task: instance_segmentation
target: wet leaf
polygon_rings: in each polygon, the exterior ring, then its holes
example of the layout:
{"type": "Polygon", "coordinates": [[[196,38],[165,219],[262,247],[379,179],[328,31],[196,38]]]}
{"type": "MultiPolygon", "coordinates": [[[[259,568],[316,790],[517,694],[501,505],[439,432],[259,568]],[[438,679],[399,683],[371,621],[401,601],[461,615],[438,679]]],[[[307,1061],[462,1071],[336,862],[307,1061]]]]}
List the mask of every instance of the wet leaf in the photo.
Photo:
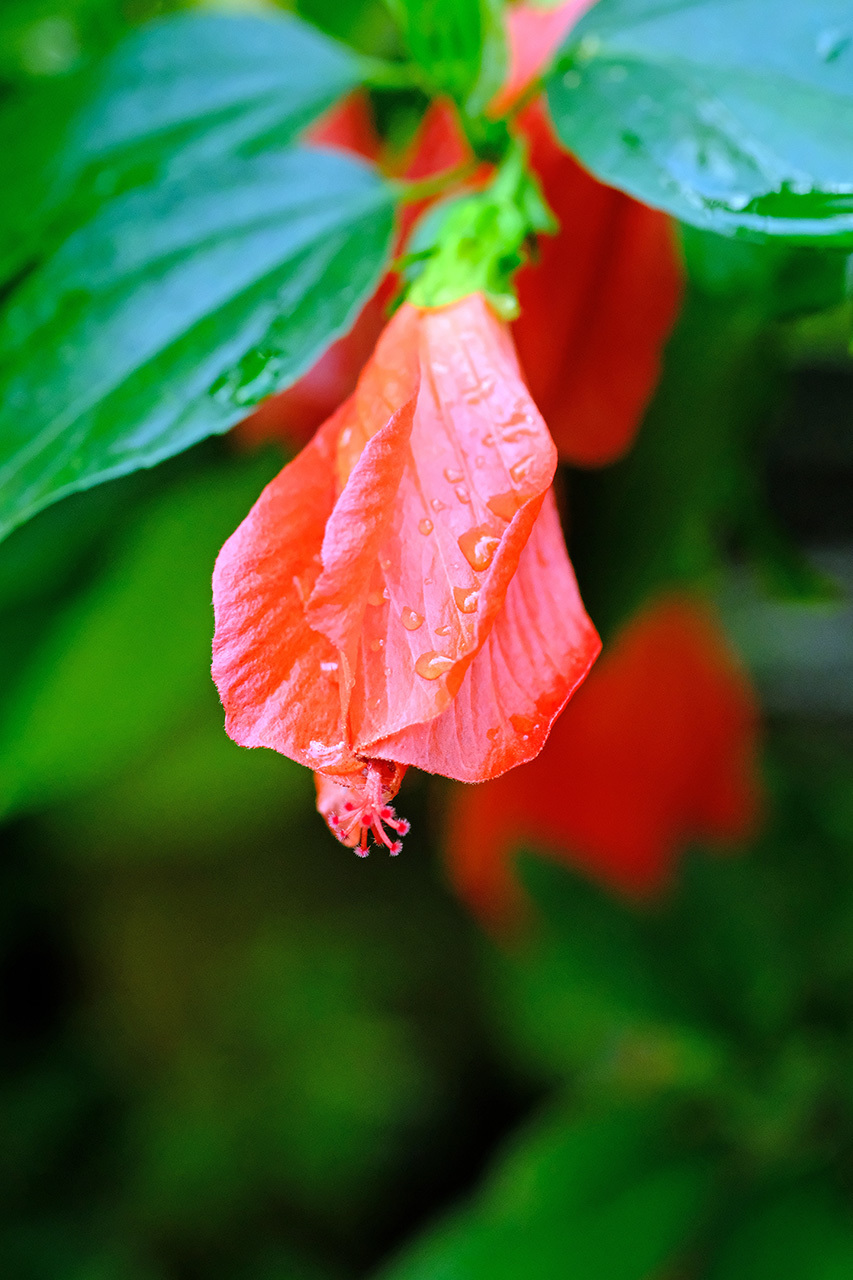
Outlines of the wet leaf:
{"type": "Polygon", "coordinates": [[[0,533],[4,533],[61,496],[163,460],[208,435],[228,430],[259,399],[292,383],[352,321],[383,271],[392,231],[391,191],[365,165],[341,154],[297,149],[247,157],[230,157],[202,170],[118,196],[77,232],[17,291],[0,326],[0,402],[0,488],[3,494],[0,533]]]}
{"type": "Polygon", "coordinates": [[[694,225],[721,232],[853,244],[853,177],[850,166],[853,131],[853,23],[848,0],[818,0],[805,6],[797,0],[692,0],[662,4],[657,0],[600,0],[568,36],[549,81],[549,102],[562,141],[601,179],[694,225]]]}

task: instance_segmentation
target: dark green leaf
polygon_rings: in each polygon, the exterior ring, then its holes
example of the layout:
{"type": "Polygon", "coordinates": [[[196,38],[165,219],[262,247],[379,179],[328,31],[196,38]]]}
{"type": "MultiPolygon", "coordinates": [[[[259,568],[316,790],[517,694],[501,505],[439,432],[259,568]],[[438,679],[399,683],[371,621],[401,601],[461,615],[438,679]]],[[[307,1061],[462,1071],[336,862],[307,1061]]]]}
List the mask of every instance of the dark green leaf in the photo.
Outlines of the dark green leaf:
{"type": "Polygon", "coordinates": [[[778,241],[758,243],[722,236],[684,224],[681,228],[681,240],[689,276],[694,285],[710,295],[740,300],[752,298],[769,319],[788,319],[837,306],[848,296],[850,257],[844,250],[794,246],[778,241]]]}
{"type": "Polygon", "coordinates": [[[498,1165],[473,1203],[436,1227],[408,1253],[382,1273],[382,1280],[516,1280],[521,1276],[536,1280],[644,1280],[677,1257],[694,1231],[709,1189],[709,1167],[704,1161],[667,1153],[660,1120],[651,1113],[616,1110],[603,1119],[553,1119],[522,1140],[498,1165]]]}
{"type": "Polygon", "coordinates": [[[853,244],[853,17],[847,0],[678,0],[600,0],[569,35],[549,81],[549,101],[562,141],[600,178],[695,225],[729,234],[744,233],[853,244]]]}
{"type": "Polygon", "coordinates": [[[424,71],[429,84],[437,90],[448,94],[471,115],[480,114],[503,83],[506,67],[506,51],[503,24],[503,6],[500,0],[389,0],[389,5],[397,18],[412,58],[424,71]]]}
{"type": "Polygon", "coordinates": [[[827,1186],[793,1190],[759,1206],[749,1206],[750,1211],[723,1243],[716,1261],[709,1273],[709,1280],[814,1280],[848,1280],[853,1273],[853,1220],[848,1205],[827,1186]]]}
{"type": "Polygon", "coordinates": [[[557,1077],[581,1072],[589,1087],[623,1091],[702,1088],[726,1066],[726,1050],[703,1026],[704,1007],[681,988],[680,975],[666,958],[661,963],[649,925],[636,910],[589,883],[546,861],[523,862],[524,881],[530,886],[540,915],[540,926],[528,943],[497,963],[504,1015],[510,1017],[510,1033],[537,1067],[557,1077]]]}
{"type": "Polygon", "coordinates": [[[200,172],[118,197],[26,282],[12,302],[0,331],[0,360],[5,368],[0,391],[0,488],[3,498],[0,532],[5,532],[60,496],[155,463],[236,422],[254,402],[295,380],[335,338],[346,330],[379,279],[388,255],[393,216],[390,189],[362,164],[338,153],[294,150],[223,161],[200,172]]]}
{"type": "Polygon", "coordinates": [[[284,145],[360,80],[360,66],[356,55],[292,16],[270,11],[267,16],[185,13],[150,24],[124,42],[108,62],[96,93],[72,129],[62,160],[62,182],[66,187],[85,173],[102,198],[140,179],[212,161],[232,152],[284,145]]]}
{"type": "Polygon", "coordinates": [[[121,771],[159,736],[168,733],[207,698],[215,699],[208,672],[212,617],[209,578],[218,548],[245,512],[271,471],[269,458],[249,465],[232,463],[225,474],[208,471],[166,493],[146,513],[104,573],[73,604],[47,635],[5,708],[0,733],[0,812],[5,813],[71,796],[121,771]]]}

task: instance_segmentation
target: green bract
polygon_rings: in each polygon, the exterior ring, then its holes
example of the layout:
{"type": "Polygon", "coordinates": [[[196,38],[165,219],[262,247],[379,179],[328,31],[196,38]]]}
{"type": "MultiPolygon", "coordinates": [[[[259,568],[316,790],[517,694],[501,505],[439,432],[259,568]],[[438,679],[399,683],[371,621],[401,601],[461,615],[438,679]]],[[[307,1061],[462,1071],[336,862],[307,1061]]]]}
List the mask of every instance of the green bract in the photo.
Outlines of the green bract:
{"type": "Polygon", "coordinates": [[[419,306],[432,307],[447,305],[474,292],[483,292],[497,313],[507,320],[518,315],[518,303],[512,285],[513,275],[522,262],[525,248],[538,233],[555,233],[557,225],[545,201],[538,183],[526,168],[524,153],[520,147],[514,147],[503,163],[493,183],[482,192],[448,203],[431,245],[427,249],[427,236],[416,237],[416,245],[422,242],[426,264],[409,291],[409,300],[419,306]]]}

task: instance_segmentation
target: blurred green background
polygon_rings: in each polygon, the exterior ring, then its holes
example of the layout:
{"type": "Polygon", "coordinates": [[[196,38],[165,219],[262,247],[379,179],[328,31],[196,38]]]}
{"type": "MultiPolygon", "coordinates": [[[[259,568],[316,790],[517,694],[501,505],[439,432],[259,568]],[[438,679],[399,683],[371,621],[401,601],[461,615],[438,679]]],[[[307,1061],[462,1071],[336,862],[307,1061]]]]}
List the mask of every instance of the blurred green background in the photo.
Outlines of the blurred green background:
{"type": "MultiPolygon", "coordinates": [[[[533,938],[510,946],[490,939],[451,894],[440,858],[446,795],[437,780],[410,779],[404,808],[414,825],[402,858],[355,861],[316,821],[310,775],[273,753],[242,751],[227,739],[209,671],[211,568],[218,548],[283,459],[275,449],[248,456],[219,439],[156,469],[67,500],[43,513],[0,546],[0,814],[4,815],[0,869],[0,1274],[18,1280],[309,1280],[381,1275],[396,1280],[497,1280],[509,1278],[843,1280],[853,1275],[853,443],[846,262],[837,254],[752,248],[685,231],[690,293],[637,448],[605,472],[568,476],[573,551],[588,609],[606,636],[658,586],[685,581],[712,591],[758,685],[765,714],[766,824],[754,847],[728,860],[689,850],[667,897],[640,911],[561,868],[524,859],[523,874],[544,918],[533,938]]],[[[6,129],[25,117],[46,145],[78,75],[132,25],[167,7],[149,0],[6,0],[0,14],[0,78],[6,129]]],[[[380,2],[305,0],[302,13],[370,52],[394,53],[393,29],[380,2]]],[[[9,176],[9,199],[31,200],[40,151],[34,140],[30,173],[9,176]]]]}

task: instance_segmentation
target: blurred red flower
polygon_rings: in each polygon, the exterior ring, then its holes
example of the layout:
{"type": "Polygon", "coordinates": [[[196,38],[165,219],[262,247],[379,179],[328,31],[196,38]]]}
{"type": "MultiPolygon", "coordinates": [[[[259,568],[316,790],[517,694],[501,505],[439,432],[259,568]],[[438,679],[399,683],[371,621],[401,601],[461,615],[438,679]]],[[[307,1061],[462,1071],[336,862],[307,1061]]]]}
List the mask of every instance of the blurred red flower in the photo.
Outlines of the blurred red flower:
{"type": "Polygon", "coordinates": [[[748,836],[758,810],[756,752],[757,714],[750,688],[710,610],[690,597],[673,595],[652,602],[626,626],[604,655],[553,730],[543,752],[531,763],[485,785],[458,791],[449,823],[449,872],[460,894],[484,917],[503,924],[515,917],[523,900],[512,872],[511,853],[521,845],[541,850],[624,892],[638,896],[658,891],[671,873],[676,853],[692,839],[732,842],[748,836]]]}
{"type": "Polygon", "coordinates": [[[366,852],[368,833],[397,851],[398,841],[382,829],[401,830],[390,804],[408,764],[464,781],[488,779],[538,754],[557,715],[598,654],[599,641],[580,601],[551,492],[557,452],[521,378],[511,336],[477,293],[444,308],[422,310],[406,303],[392,318],[359,380],[356,391],[268,487],[219,555],[214,574],[215,635],[213,672],[226,712],[226,730],[241,746],[269,746],[324,775],[318,802],[335,833],[366,852]]]}

